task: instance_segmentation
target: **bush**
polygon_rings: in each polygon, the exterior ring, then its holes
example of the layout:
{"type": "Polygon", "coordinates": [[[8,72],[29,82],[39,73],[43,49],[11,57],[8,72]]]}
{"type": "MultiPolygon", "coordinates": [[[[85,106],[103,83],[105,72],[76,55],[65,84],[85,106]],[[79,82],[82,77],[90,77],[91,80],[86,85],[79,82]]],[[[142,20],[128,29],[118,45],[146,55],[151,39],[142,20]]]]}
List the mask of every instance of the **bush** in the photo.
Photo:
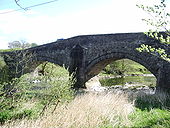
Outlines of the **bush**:
{"type": "MultiPolygon", "coordinates": [[[[15,78],[11,81],[9,81],[6,83],[3,82],[0,87],[0,100],[1,98],[0,107],[1,117],[0,122],[3,123],[8,120],[15,119],[21,119],[26,117],[29,118],[36,115],[43,115],[45,111],[49,108],[53,107],[54,110],[59,103],[62,103],[70,101],[74,96],[74,92],[71,88],[73,83],[70,79],[68,72],[62,68],[51,63],[47,63],[44,70],[45,74],[43,75],[38,75],[32,78],[32,74],[27,74],[23,75],[19,78],[15,78]],[[30,99],[31,100],[36,104],[32,106],[31,110],[27,108],[25,109],[23,105],[24,104],[29,104],[30,99]],[[40,82],[35,83],[31,81],[37,80],[40,82]]],[[[41,68],[42,65],[41,65],[37,68],[41,68]]]]}
{"type": "MultiPolygon", "coordinates": [[[[36,90],[36,92],[39,91],[39,96],[37,95],[39,99],[44,106],[42,111],[41,114],[43,114],[48,107],[52,106],[56,106],[60,103],[62,103],[72,100],[74,96],[74,91],[71,89],[73,84],[73,81],[69,81],[71,80],[69,74],[67,70],[67,73],[65,69],[63,70],[62,68],[51,63],[47,63],[45,67],[43,73],[45,74],[38,77],[39,81],[42,81],[39,83],[35,86],[44,85],[44,88],[39,90],[36,90]]],[[[43,66],[44,65],[40,65],[39,68],[42,68],[43,66]]],[[[54,108],[55,110],[55,107],[54,108]]]]}

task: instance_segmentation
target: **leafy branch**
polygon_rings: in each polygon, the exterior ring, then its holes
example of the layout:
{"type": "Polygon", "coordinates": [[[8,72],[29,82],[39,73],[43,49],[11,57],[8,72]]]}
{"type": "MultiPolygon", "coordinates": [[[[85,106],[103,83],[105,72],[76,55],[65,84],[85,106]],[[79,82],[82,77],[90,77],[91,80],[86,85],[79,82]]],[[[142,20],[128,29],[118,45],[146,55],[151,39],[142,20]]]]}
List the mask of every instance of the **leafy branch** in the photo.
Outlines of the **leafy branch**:
{"type": "MultiPolygon", "coordinates": [[[[168,48],[170,47],[170,29],[169,31],[168,26],[170,26],[170,20],[169,22],[170,17],[170,13],[168,11],[167,13],[165,0],[161,0],[161,2],[157,5],[154,4],[153,6],[138,5],[136,6],[140,8],[144,11],[148,13],[151,17],[151,18],[146,19],[142,19],[143,21],[147,23],[147,25],[152,25],[150,26],[154,27],[154,30],[151,30],[150,28],[149,32],[144,33],[146,34],[146,35],[159,41],[163,44],[168,48]],[[161,31],[163,31],[164,34],[163,35],[161,31]]],[[[169,62],[170,62],[170,57],[168,53],[166,53],[166,50],[161,48],[155,48],[151,46],[143,44],[137,49],[140,52],[147,52],[151,54],[159,57],[169,62]]]]}

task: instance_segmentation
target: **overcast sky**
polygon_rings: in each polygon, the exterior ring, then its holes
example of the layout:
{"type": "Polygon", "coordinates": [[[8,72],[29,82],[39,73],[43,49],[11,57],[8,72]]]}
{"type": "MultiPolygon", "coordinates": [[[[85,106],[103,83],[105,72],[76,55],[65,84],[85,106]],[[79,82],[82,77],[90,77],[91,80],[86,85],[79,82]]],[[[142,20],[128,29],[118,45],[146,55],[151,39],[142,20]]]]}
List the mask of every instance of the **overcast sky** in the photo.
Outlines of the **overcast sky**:
{"type": "MultiPolygon", "coordinates": [[[[146,13],[136,7],[136,4],[144,2],[148,5],[148,1],[152,3],[159,0],[59,0],[55,2],[33,8],[31,8],[27,11],[22,10],[20,11],[16,11],[11,13],[1,14],[2,13],[18,9],[19,7],[15,4],[14,0],[0,0],[0,49],[8,48],[8,42],[19,40],[24,40],[30,43],[35,43],[40,44],[49,43],[58,39],[71,37],[79,35],[100,34],[114,33],[137,32],[147,31],[148,27],[146,25],[141,19],[147,17],[146,13]]],[[[26,7],[34,5],[48,1],[46,0],[21,0],[20,4],[22,7],[26,7]]]]}

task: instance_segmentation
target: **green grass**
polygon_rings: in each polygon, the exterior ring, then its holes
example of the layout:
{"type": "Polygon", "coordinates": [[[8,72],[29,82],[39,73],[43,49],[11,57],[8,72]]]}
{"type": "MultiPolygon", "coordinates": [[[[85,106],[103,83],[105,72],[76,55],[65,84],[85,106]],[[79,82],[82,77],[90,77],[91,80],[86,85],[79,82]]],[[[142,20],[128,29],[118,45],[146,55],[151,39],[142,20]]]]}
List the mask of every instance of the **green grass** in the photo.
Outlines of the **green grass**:
{"type": "MultiPolygon", "coordinates": [[[[101,82],[102,86],[107,86],[122,85],[126,85],[124,84],[129,83],[138,84],[142,86],[142,85],[146,85],[150,87],[155,87],[156,83],[156,78],[154,77],[136,76],[128,76],[124,77],[113,78],[105,79],[100,79],[100,84],[101,82]]],[[[135,86],[138,87],[140,86],[135,86]]]]}
{"type": "Polygon", "coordinates": [[[170,128],[170,112],[169,110],[153,109],[149,110],[151,111],[145,110],[143,110],[143,111],[139,109],[135,109],[137,110],[129,117],[132,123],[133,124],[129,127],[136,128],[170,128]]]}
{"type": "Polygon", "coordinates": [[[135,112],[130,115],[129,118],[131,121],[131,126],[129,127],[136,128],[170,128],[170,95],[166,93],[162,92],[157,93],[152,95],[150,94],[141,94],[136,97],[135,101],[135,105],[136,109],[135,112]]]}
{"type": "Polygon", "coordinates": [[[19,110],[13,109],[15,110],[5,110],[0,112],[0,124],[4,124],[6,121],[20,119],[27,118],[28,119],[32,119],[36,117],[38,113],[34,110],[36,109],[27,109],[19,110]]]}
{"type": "Polygon", "coordinates": [[[20,48],[15,48],[13,49],[0,49],[0,52],[10,52],[18,50],[23,50],[20,48]]]}

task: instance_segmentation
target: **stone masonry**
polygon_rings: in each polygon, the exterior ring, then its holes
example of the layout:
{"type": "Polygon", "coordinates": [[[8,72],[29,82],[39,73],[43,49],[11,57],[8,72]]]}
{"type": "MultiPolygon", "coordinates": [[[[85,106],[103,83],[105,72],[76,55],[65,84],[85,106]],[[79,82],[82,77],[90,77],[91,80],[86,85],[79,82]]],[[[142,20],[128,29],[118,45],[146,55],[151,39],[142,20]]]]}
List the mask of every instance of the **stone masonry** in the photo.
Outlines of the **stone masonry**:
{"type": "Polygon", "coordinates": [[[16,74],[12,74],[11,78],[12,77],[19,77],[23,73],[31,72],[40,64],[45,61],[47,61],[61,66],[65,66],[69,71],[71,73],[75,72],[74,76],[77,80],[74,86],[76,88],[81,88],[85,87],[85,82],[99,73],[105,66],[114,61],[121,59],[129,59],[139,63],[144,66],[156,77],[157,81],[157,89],[170,90],[170,63],[154,55],[144,52],[141,53],[136,50],[142,44],[147,44],[157,48],[165,48],[168,54],[170,52],[170,48],[160,43],[156,40],[149,37],[142,33],[120,33],[118,34],[110,34],[92,35],[88,35],[78,36],[66,39],[60,40],[50,43],[20,51],[9,52],[1,53],[4,57],[6,62],[12,71],[14,67],[11,62],[18,64],[21,70],[16,74]],[[22,60],[24,60],[28,56],[32,56],[26,60],[21,63],[17,63],[22,60]],[[23,67],[28,67],[24,69],[23,67]]]}

